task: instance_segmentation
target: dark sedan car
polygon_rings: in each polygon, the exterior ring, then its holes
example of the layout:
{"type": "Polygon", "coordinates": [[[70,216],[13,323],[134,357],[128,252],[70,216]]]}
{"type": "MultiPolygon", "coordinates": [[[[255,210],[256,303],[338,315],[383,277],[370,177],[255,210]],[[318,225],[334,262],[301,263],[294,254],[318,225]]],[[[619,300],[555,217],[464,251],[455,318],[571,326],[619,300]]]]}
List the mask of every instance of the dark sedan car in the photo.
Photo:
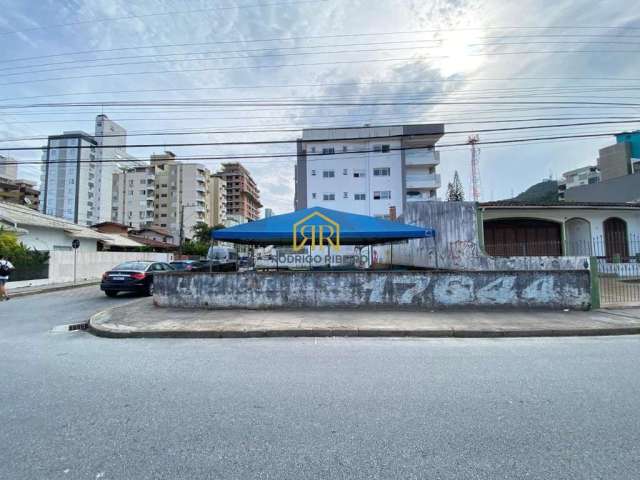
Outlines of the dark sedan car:
{"type": "Polygon", "coordinates": [[[179,260],[177,261],[173,261],[169,263],[175,270],[182,271],[197,271],[203,264],[203,262],[196,260],[179,260]]]}
{"type": "Polygon", "coordinates": [[[154,274],[174,270],[169,264],[163,262],[141,261],[130,261],[118,265],[111,270],[103,274],[100,288],[107,296],[114,297],[120,292],[137,292],[149,295],[153,295],[153,278],[154,274]]]}

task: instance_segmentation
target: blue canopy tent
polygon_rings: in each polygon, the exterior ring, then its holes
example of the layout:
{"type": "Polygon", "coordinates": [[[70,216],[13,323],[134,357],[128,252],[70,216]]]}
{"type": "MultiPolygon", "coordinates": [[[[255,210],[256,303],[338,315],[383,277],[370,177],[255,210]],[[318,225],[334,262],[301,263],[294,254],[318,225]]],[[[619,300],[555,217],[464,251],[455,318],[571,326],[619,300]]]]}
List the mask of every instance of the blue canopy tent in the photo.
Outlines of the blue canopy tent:
{"type": "Polygon", "coordinates": [[[321,226],[325,227],[330,224],[339,232],[339,245],[366,245],[381,244],[410,239],[429,238],[435,238],[435,230],[431,228],[424,228],[392,221],[319,207],[312,207],[286,214],[274,216],[269,218],[214,231],[210,234],[214,240],[253,245],[292,245],[295,231],[296,235],[296,241],[301,242],[310,231],[316,234],[321,231],[321,226]],[[301,226],[315,226],[317,229],[302,229],[301,226]]]}

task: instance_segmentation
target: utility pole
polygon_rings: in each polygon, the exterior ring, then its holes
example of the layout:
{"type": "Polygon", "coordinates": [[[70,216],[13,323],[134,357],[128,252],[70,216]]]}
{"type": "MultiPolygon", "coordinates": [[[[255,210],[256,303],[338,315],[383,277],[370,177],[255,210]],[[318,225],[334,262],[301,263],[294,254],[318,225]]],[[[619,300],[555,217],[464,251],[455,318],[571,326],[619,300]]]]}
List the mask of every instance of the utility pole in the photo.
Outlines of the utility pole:
{"type": "Polygon", "coordinates": [[[184,211],[185,207],[195,207],[198,205],[194,204],[182,204],[180,207],[180,217],[179,240],[179,255],[181,256],[183,251],[184,235],[184,211]]]}
{"type": "Polygon", "coordinates": [[[480,201],[481,193],[480,180],[479,157],[479,149],[475,146],[479,141],[479,135],[475,134],[468,137],[468,143],[471,147],[471,179],[472,195],[473,201],[478,202],[480,201]]]}

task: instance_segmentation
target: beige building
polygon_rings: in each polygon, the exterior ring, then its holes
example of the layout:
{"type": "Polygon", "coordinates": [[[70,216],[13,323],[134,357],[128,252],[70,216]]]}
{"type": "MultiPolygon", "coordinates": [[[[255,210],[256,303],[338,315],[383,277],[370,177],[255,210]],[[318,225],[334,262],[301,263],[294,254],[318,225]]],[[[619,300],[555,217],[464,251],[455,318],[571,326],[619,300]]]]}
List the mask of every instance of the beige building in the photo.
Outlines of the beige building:
{"type": "Polygon", "coordinates": [[[152,155],[151,164],[155,170],[155,224],[170,231],[177,239],[191,238],[193,234],[193,228],[196,224],[209,221],[209,180],[210,172],[204,165],[176,162],[173,152],[166,152],[162,155],[152,155]]]}
{"type": "Polygon", "coordinates": [[[39,210],[39,201],[40,193],[33,182],[25,180],[12,180],[0,176],[0,201],[12,203],[29,207],[36,210],[39,210]]]}
{"type": "Polygon", "coordinates": [[[112,173],[112,186],[111,221],[122,224],[134,229],[139,229],[155,224],[155,180],[154,167],[147,166],[128,169],[120,172],[112,173]]]}
{"type": "Polygon", "coordinates": [[[255,182],[246,168],[241,163],[223,163],[222,170],[218,175],[225,179],[226,183],[226,196],[227,218],[232,217],[238,219],[238,223],[243,223],[243,221],[254,221],[260,219],[260,213],[259,209],[263,206],[260,202],[260,192],[255,182]]]}
{"type": "Polygon", "coordinates": [[[175,239],[192,238],[193,228],[196,224],[209,221],[210,217],[209,177],[210,173],[203,165],[178,162],[172,152],[165,153],[152,155],[150,165],[146,167],[130,169],[113,175],[113,187],[114,191],[112,209],[112,220],[136,229],[154,226],[168,230],[175,239]]]}
{"type": "Polygon", "coordinates": [[[217,174],[213,174],[209,176],[209,220],[208,222],[210,226],[221,225],[225,225],[226,220],[226,182],[222,177],[217,174]]]}

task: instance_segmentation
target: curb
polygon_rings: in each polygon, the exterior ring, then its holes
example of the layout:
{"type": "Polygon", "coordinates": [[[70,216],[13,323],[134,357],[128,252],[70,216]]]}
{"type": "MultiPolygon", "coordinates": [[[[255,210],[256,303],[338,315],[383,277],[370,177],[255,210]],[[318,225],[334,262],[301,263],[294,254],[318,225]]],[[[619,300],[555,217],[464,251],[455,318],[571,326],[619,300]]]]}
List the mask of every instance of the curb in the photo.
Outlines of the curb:
{"type": "Polygon", "coordinates": [[[11,298],[18,298],[33,295],[39,294],[59,291],[85,287],[90,286],[99,285],[101,281],[96,281],[94,282],[90,282],[73,285],[55,286],[47,288],[43,288],[35,290],[30,290],[28,291],[11,293],[11,291],[8,292],[11,298]]]}
{"type": "Polygon", "coordinates": [[[636,335],[640,335],[640,326],[634,327],[616,327],[563,329],[497,330],[459,330],[451,329],[435,330],[379,328],[362,329],[336,328],[257,330],[244,330],[158,331],[130,331],[100,328],[94,324],[95,319],[108,313],[110,308],[92,315],[89,320],[87,331],[95,336],[107,338],[258,338],[269,338],[340,337],[386,337],[443,338],[522,338],[545,337],[574,337],[636,335]]]}

